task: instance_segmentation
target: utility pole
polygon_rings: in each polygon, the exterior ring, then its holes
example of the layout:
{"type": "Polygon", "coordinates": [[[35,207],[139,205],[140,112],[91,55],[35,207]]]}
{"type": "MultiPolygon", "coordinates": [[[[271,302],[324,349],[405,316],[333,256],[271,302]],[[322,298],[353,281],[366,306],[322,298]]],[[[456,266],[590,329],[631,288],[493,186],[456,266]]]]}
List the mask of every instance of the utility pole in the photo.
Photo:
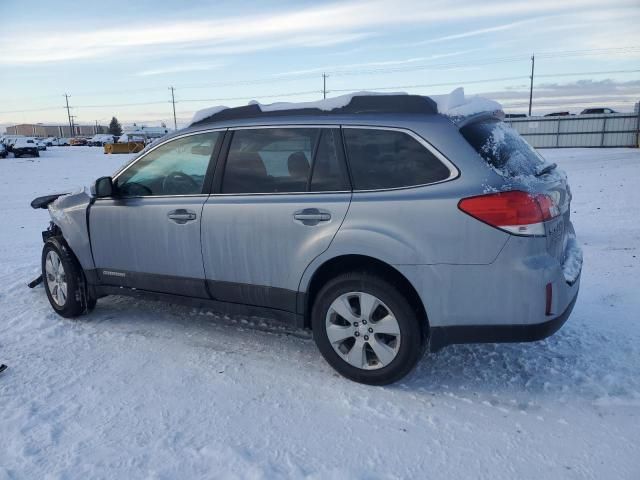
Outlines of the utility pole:
{"type": "Polygon", "coordinates": [[[95,134],[97,135],[99,133],[98,130],[98,122],[99,121],[95,120],[95,134]]]}
{"type": "Polygon", "coordinates": [[[528,112],[529,116],[531,116],[532,108],[532,99],[533,85],[534,75],[535,57],[533,54],[531,57],[531,67],[530,86],[529,107],[528,112]]]}
{"type": "Polygon", "coordinates": [[[69,95],[65,93],[64,95],[66,102],[66,107],[68,115],[68,118],[70,130],[70,135],[73,135],[72,130],[73,132],[73,128],[72,117],[70,113],[70,109],[68,100],[69,96],[69,95]]]}
{"type": "Polygon", "coordinates": [[[326,85],[326,80],[328,76],[328,75],[324,73],[322,74],[323,82],[323,99],[326,99],[326,92],[327,94],[326,85]]]}
{"type": "Polygon", "coordinates": [[[175,104],[174,87],[172,86],[168,88],[171,90],[172,102],[173,109],[174,125],[174,129],[177,130],[177,124],[176,115],[175,104]]]}
{"type": "Polygon", "coordinates": [[[75,120],[73,120],[77,117],[74,115],[70,115],[71,137],[72,135],[72,137],[76,135],[75,130],[75,120]]]}

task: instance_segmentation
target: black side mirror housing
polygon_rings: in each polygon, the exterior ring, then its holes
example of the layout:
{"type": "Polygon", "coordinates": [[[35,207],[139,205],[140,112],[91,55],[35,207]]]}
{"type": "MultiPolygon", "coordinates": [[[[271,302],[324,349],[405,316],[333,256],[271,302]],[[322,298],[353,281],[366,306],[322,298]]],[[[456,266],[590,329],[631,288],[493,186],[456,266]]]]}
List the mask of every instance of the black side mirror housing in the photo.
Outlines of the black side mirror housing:
{"type": "Polygon", "coordinates": [[[95,185],[95,196],[98,198],[110,197],[114,195],[115,190],[112,177],[108,176],[104,176],[106,177],[101,177],[96,180],[95,185]]]}

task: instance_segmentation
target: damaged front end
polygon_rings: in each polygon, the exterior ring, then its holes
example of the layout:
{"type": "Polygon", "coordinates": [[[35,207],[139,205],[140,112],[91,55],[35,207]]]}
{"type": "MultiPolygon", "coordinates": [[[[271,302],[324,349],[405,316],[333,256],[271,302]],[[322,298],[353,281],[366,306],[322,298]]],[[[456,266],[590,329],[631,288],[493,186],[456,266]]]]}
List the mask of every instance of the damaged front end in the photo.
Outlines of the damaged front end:
{"type": "MultiPolygon", "coordinates": [[[[76,192],[47,195],[36,198],[30,203],[33,209],[48,209],[51,219],[49,227],[42,234],[44,243],[51,237],[60,237],[73,253],[82,268],[85,272],[93,269],[93,260],[90,246],[88,220],[88,209],[92,201],[92,196],[85,188],[76,192]]],[[[28,284],[31,289],[43,282],[42,275],[28,284]]]]}

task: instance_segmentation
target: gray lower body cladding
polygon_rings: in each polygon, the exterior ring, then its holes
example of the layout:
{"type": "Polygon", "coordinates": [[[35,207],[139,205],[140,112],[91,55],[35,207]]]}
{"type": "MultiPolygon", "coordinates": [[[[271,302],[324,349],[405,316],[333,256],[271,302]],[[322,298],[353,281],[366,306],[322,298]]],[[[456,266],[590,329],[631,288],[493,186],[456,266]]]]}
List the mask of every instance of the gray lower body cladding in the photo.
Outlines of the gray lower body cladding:
{"type": "Polygon", "coordinates": [[[577,290],[575,295],[563,313],[552,319],[536,324],[474,325],[442,327],[431,327],[430,332],[429,348],[431,352],[437,352],[447,345],[477,343],[495,343],[528,342],[542,340],[554,334],[562,327],[569,317],[574,307],[578,294],[577,290]]]}

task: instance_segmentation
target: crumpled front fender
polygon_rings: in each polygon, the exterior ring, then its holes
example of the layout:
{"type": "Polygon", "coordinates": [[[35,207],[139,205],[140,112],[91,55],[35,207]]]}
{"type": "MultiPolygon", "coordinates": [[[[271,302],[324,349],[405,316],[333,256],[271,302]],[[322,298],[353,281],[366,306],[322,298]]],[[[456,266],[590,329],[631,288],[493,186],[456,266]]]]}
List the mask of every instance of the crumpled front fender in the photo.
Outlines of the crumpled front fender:
{"type": "Polygon", "coordinates": [[[91,203],[92,196],[85,190],[61,196],[52,202],[47,207],[53,223],[59,227],[65,240],[77,258],[84,270],[89,270],[94,268],[89,236],[87,211],[91,203]]]}

